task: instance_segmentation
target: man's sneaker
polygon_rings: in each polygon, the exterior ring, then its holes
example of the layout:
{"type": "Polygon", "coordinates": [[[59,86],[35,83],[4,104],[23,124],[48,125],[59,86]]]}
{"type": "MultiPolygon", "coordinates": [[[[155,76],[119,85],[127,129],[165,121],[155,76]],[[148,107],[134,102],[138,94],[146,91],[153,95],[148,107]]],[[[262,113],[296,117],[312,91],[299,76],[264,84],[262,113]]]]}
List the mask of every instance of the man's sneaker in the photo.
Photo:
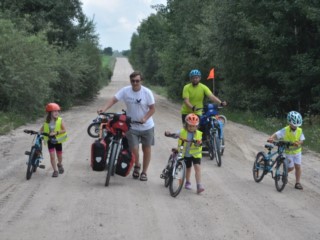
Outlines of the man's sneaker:
{"type": "Polygon", "coordinates": [[[186,182],[185,187],[185,189],[190,190],[192,189],[191,184],[190,182],[186,182]]]}
{"type": "Polygon", "coordinates": [[[197,184],[197,192],[198,194],[204,191],[205,189],[204,188],[201,184],[197,184]]]}

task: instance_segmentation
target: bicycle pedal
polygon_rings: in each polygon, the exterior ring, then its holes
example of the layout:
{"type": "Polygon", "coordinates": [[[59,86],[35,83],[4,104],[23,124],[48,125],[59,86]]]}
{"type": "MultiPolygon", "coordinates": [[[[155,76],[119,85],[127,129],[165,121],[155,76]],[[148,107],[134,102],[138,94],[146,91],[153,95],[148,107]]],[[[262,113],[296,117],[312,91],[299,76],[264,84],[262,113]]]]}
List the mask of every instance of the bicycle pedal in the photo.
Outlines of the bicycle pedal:
{"type": "Polygon", "coordinates": [[[29,151],[25,151],[25,155],[30,155],[32,153],[29,151]]]}
{"type": "Polygon", "coordinates": [[[44,169],[45,169],[45,165],[39,165],[39,168],[44,169]]]}

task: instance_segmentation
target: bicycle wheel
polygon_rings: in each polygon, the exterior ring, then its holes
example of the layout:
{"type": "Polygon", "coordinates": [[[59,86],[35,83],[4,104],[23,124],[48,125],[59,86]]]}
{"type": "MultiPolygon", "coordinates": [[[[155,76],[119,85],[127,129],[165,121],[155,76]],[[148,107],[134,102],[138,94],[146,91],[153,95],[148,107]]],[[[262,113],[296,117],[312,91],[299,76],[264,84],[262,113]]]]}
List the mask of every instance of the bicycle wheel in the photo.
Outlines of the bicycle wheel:
{"type": "Polygon", "coordinates": [[[227,122],[227,118],[223,115],[219,115],[218,118],[218,120],[223,122],[224,126],[227,122]]]}
{"type": "Polygon", "coordinates": [[[274,177],[275,181],[275,186],[277,190],[277,191],[281,192],[285,187],[286,183],[287,185],[288,171],[287,160],[282,156],[278,156],[276,159],[277,163],[276,164],[276,172],[274,177]]]}
{"type": "Polygon", "coordinates": [[[222,139],[219,139],[220,147],[220,155],[222,156],[224,152],[225,147],[225,143],[224,138],[220,138],[222,139]]]}
{"type": "Polygon", "coordinates": [[[93,138],[98,138],[99,136],[99,131],[100,123],[92,123],[88,126],[87,131],[88,135],[93,138]]]}
{"type": "Polygon", "coordinates": [[[213,134],[213,148],[214,156],[216,160],[218,166],[221,167],[222,162],[221,157],[220,149],[220,145],[219,136],[218,138],[217,134],[213,134]]]}
{"type": "Polygon", "coordinates": [[[165,170],[164,171],[163,176],[164,174],[164,186],[167,187],[169,186],[170,180],[170,175],[172,175],[172,164],[173,160],[171,155],[169,159],[168,158],[168,163],[165,170]]]}
{"type": "Polygon", "coordinates": [[[263,153],[261,152],[260,151],[257,155],[253,165],[253,177],[256,183],[262,181],[263,178],[266,173],[265,170],[265,157],[263,153]]]}
{"type": "Polygon", "coordinates": [[[111,147],[109,150],[111,151],[110,154],[108,161],[108,166],[106,179],[105,186],[108,186],[109,184],[110,178],[111,176],[114,172],[115,162],[117,150],[117,144],[113,143],[112,142],[111,147]]]}
{"type": "Polygon", "coordinates": [[[185,180],[186,168],[185,162],[183,160],[177,162],[174,172],[168,177],[170,178],[169,183],[169,188],[170,194],[172,197],[176,197],[180,192],[183,186],[185,180]]]}
{"type": "Polygon", "coordinates": [[[28,160],[27,167],[26,178],[28,181],[31,177],[34,171],[34,162],[36,158],[36,151],[35,147],[32,147],[30,153],[28,160]]]}
{"type": "Polygon", "coordinates": [[[213,138],[214,138],[213,134],[210,130],[210,133],[207,134],[207,142],[206,140],[207,144],[208,150],[210,160],[213,160],[214,156],[214,142],[213,138]]]}

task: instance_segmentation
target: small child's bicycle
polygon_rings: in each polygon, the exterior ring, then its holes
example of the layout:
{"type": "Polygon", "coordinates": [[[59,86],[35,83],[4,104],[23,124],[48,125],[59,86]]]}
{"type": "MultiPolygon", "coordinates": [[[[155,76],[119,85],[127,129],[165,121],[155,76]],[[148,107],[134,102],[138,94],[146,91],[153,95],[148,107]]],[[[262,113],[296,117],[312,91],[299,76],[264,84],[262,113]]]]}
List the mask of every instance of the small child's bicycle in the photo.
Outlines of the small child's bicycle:
{"type": "Polygon", "coordinates": [[[268,151],[267,153],[263,152],[259,152],[257,155],[253,165],[253,177],[256,182],[261,182],[264,176],[270,172],[272,177],[275,181],[275,186],[277,191],[281,192],[285,187],[288,181],[288,163],[286,158],[283,154],[284,150],[290,146],[292,146],[292,143],[287,141],[275,141],[271,144],[266,144],[265,147],[268,151]],[[277,150],[272,152],[273,146],[277,146],[278,148],[277,150]],[[274,175],[273,168],[275,165],[275,173],[274,175]],[[274,160],[272,159],[276,154],[277,156],[274,160]]]}
{"type": "Polygon", "coordinates": [[[30,130],[24,130],[24,132],[31,135],[35,135],[35,136],[33,140],[33,144],[30,151],[25,151],[25,154],[29,156],[27,163],[26,161],[27,166],[26,179],[29,180],[34,172],[36,172],[36,171],[38,167],[44,169],[45,165],[40,164],[43,158],[42,153],[42,144],[43,136],[49,136],[49,134],[45,133],[41,133],[36,131],[30,130]]]}
{"type": "MultiPolygon", "coordinates": [[[[175,148],[172,148],[172,152],[168,160],[168,162],[166,166],[162,172],[160,176],[161,179],[164,179],[164,186],[167,187],[169,186],[169,191],[171,196],[174,197],[178,196],[184,184],[186,172],[186,167],[185,163],[184,158],[182,155],[184,148],[184,142],[190,142],[185,139],[179,138],[182,142],[181,146],[179,146],[179,149],[175,148]]],[[[175,138],[175,134],[169,134],[164,136],[168,137],[172,137],[175,138]]],[[[197,144],[196,140],[192,141],[193,144],[197,144]]]]}
{"type": "Polygon", "coordinates": [[[91,123],[90,123],[87,129],[87,132],[90,137],[94,138],[98,138],[99,136],[100,127],[101,123],[107,123],[110,118],[110,114],[103,113],[99,113],[97,117],[91,121],[93,122],[91,123]]]}

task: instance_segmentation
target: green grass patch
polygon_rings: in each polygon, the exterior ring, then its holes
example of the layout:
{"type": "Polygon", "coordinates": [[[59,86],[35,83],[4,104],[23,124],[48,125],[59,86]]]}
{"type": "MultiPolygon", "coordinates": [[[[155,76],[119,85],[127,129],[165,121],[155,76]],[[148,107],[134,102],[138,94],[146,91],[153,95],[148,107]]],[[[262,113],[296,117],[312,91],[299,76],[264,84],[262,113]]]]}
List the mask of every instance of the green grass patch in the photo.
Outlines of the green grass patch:
{"type": "Polygon", "coordinates": [[[165,87],[152,85],[146,84],[144,85],[149,88],[157,94],[167,98],[168,97],[167,90],[165,87]]]}
{"type": "MultiPolygon", "coordinates": [[[[287,125],[286,118],[282,119],[272,118],[266,118],[261,114],[248,111],[244,112],[236,111],[231,111],[226,108],[221,111],[222,115],[226,115],[229,120],[249,126],[259,131],[264,132],[270,135],[279,130],[287,125]]],[[[313,117],[309,117],[305,118],[302,127],[306,139],[304,142],[303,146],[309,149],[320,153],[320,116],[313,117]]]]}
{"type": "Polygon", "coordinates": [[[2,135],[6,134],[12,130],[26,123],[26,121],[24,117],[20,115],[17,114],[0,112],[0,135],[2,135]]]}

